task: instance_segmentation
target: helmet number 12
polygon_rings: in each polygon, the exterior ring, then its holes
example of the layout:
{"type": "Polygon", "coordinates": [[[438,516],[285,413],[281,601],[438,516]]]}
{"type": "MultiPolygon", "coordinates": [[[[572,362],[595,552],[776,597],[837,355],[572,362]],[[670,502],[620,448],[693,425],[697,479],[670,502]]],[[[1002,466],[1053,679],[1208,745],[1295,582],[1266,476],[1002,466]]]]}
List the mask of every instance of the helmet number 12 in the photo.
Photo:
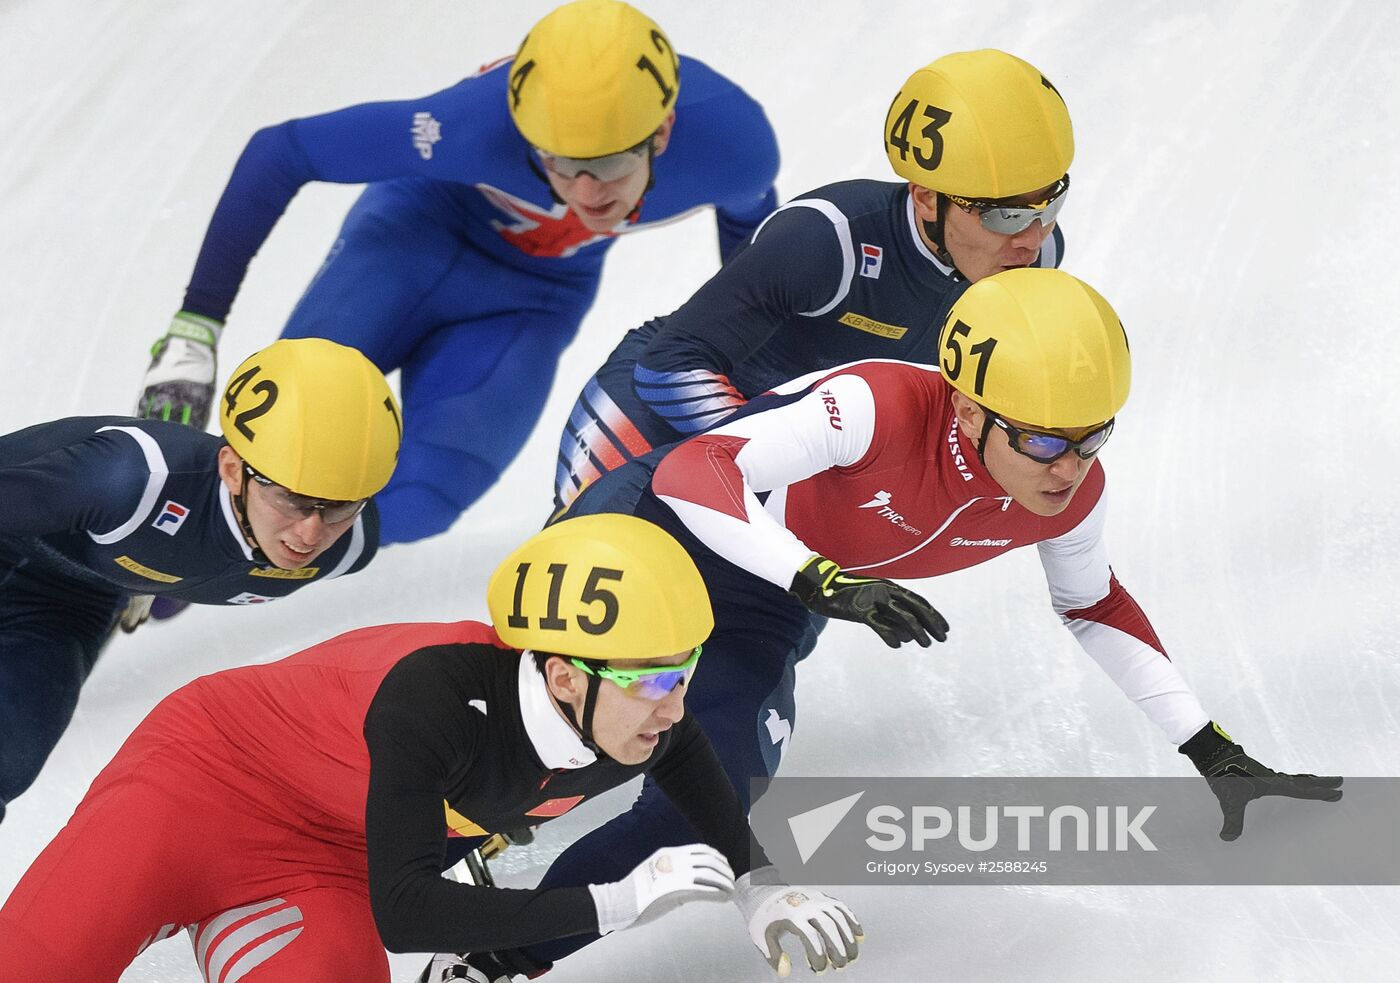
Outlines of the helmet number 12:
{"type": "MultiPolygon", "coordinates": [[[[963,367],[963,352],[957,336],[969,337],[971,328],[960,318],[950,326],[943,347],[952,354],[951,364],[946,353],[942,365],[943,373],[950,381],[956,381],[961,374],[963,367]]],[[[977,357],[977,365],[974,390],[979,397],[984,394],[986,374],[991,355],[997,343],[997,338],[990,337],[969,348],[969,352],[977,357]]]]}
{"type": "MultiPolygon", "coordinates": [[[[616,623],[619,611],[617,594],[599,585],[604,580],[619,581],[623,578],[623,571],[609,568],[591,567],[579,599],[584,606],[597,602],[602,604],[602,614],[596,621],[581,614],[574,617],[580,629],[590,635],[606,634],[616,623]]],[[[546,568],[550,580],[545,615],[537,619],[541,630],[564,631],[568,630],[568,621],[560,616],[560,601],[567,563],[552,563],[546,568]]],[[[522,610],[525,583],[531,564],[524,561],[518,565],[512,612],[506,620],[511,628],[528,628],[530,619],[522,610]]]]}
{"type": "MultiPolygon", "coordinates": [[[[669,106],[675,94],[675,88],[667,84],[661,73],[645,52],[638,58],[637,69],[647,71],[653,78],[661,90],[661,105],[665,107],[669,106]]],[[[650,35],[654,46],[659,54],[666,57],[671,63],[673,78],[678,74],[678,66],[674,53],[670,48],[667,39],[658,31],[652,30],[650,35]]]]}
{"type": "Polygon", "coordinates": [[[916,163],[925,170],[933,171],[940,165],[945,142],[939,130],[950,121],[952,112],[929,104],[923,107],[922,114],[929,121],[923,128],[921,132],[928,145],[927,151],[918,143],[911,145],[909,138],[909,131],[919,104],[918,100],[912,98],[894,121],[888,137],[889,143],[899,151],[901,160],[906,160],[911,151],[916,163]]]}

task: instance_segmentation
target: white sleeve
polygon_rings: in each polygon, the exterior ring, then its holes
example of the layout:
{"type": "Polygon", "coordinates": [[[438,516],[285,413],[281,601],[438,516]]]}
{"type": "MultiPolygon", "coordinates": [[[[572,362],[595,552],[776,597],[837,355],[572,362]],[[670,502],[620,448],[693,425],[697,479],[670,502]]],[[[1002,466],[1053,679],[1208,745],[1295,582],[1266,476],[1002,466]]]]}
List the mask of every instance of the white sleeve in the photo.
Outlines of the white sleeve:
{"type": "Polygon", "coordinates": [[[652,488],[694,535],[719,556],[786,590],[812,551],[763,508],[755,494],[789,486],[828,469],[855,464],[866,454],[874,437],[876,400],[866,379],[845,374],[820,385],[796,401],[745,416],[678,446],[658,467],[652,488]]]}
{"type": "Polygon", "coordinates": [[[1102,496],[1087,517],[1070,532],[1037,545],[1047,579],[1053,607],[1086,651],[1130,699],[1178,745],[1204,727],[1210,719],[1176,665],[1168,658],[1140,607],[1112,575],[1103,536],[1106,497],[1102,496]]]}

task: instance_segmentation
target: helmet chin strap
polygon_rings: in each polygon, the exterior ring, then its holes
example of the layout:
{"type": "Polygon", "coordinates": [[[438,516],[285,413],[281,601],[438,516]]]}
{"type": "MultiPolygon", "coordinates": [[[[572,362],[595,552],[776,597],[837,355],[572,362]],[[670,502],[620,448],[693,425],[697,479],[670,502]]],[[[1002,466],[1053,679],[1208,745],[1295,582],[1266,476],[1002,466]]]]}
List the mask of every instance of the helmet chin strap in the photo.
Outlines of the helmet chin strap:
{"type": "Polygon", "coordinates": [[[939,260],[953,268],[959,278],[966,280],[966,276],[957,267],[955,262],[947,250],[943,240],[943,236],[949,202],[945,195],[935,192],[936,198],[936,217],[935,221],[921,220],[923,231],[935,248],[935,253],[939,260]]]}
{"type": "Polygon", "coordinates": [[[994,424],[992,414],[984,408],[984,422],[976,444],[976,450],[979,461],[986,468],[985,453],[985,447],[991,430],[994,424]]]}
{"type": "Polygon", "coordinates": [[[586,675],[587,681],[582,718],[580,723],[571,704],[565,702],[554,696],[555,702],[578,735],[584,746],[595,754],[603,757],[607,756],[595,742],[592,732],[592,725],[601,681],[600,677],[590,673],[586,675]]]}
{"type": "Polygon", "coordinates": [[[260,546],[247,516],[245,495],[246,496],[248,478],[246,470],[240,466],[241,483],[238,492],[232,495],[235,515],[245,539],[251,547],[253,560],[260,566],[274,566],[260,546]]]}

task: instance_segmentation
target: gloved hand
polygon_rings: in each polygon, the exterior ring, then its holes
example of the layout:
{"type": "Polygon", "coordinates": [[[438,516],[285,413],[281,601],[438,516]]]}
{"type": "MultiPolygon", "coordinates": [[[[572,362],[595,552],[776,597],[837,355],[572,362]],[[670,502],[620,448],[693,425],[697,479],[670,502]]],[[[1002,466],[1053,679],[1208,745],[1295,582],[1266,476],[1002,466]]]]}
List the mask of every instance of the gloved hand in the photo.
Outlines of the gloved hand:
{"type": "Polygon", "coordinates": [[[137,416],[149,419],[172,420],[203,429],[207,426],[213,401],[216,370],[216,347],[223,324],[219,321],[181,310],[175,316],[167,334],[152,346],[152,360],[143,380],[143,389],[138,401],[137,416]]]}
{"type": "Polygon", "coordinates": [[[532,980],[552,969],[553,963],[537,961],[517,948],[501,950],[466,953],[439,953],[434,955],[427,966],[417,978],[415,983],[448,983],[455,980],[468,980],[474,983],[511,983],[517,976],[532,980]]]}
{"type": "Polygon", "coordinates": [[[150,616],[152,606],[155,599],[153,595],[143,594],[130,596],[119,617],[119,624],[124,633],[130,634],[147,621],[150,616]]]}
{"type": "Polygon", "coordinates": [[[1275,795],[1337,802],[1342,796],[1342,777],[1321,777],[1309,774],[1284,774],[1273,771],[1249,756],[1215,723],[1211,722],[1180,746],[1179,752],[1188,756],[1197,769],[1207,780],[1221,807],[1224,819],[1219,835],[1225,841],[1236,840],[1242,832],[1245,808],[1250,801],[1264,796],[1275,795]]]}
{"type": "Polygon", "coordinates": [[[423,972],[417,979],[417,983],[454,983],[454,981],[466,981],[466,983],[510,983],[510,976],[492,977],[467,962],[467,954],[442,953],[435,955],[423,972]]]}
{"type": "Polygon", "coordinates": [[[938,642],[945,642],[949,628],[946,620],[918,594],[885,579],[858,577],[844,573],[833,561],[815,554],[797,571],[789,591],[810,610],[826,617],[862,623],[872,628],[889,647],[898,648],[903,642],[916,641],[923,647],[930,647],[929,635],[938,642]]]}
{"type": "Polygon", "coordinates": [[[789,976],[792,961],[780,944],[785,935],[796,936],[803,945],[809,967],[814,973],[823,974],[830,965],[841,970],[858,957],[860,942],[864,940],[863,929],[845,904],[819,891],[787,885],[778,880],[776,868],[766,867],[742,875],[737,881],[734,900],[746,921],[751,940],[780,978],[789,976]]]}
{"type": "Polygon", "coordinates": [[[727,860],[713,848],[701,843],[684,846],[660,848],[621,881],[588,885],[598,912],[599,933],[603,934],[652,921],[685,903],[698,900],[727,901],[734,891],[734,876],[727,860]]]}

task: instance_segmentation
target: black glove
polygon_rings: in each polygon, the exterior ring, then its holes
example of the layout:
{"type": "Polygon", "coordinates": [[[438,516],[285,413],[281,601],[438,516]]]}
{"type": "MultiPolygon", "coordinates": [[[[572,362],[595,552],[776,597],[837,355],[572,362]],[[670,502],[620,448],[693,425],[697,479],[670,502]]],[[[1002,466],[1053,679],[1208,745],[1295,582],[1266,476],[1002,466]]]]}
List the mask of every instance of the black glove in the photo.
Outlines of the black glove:
{"type": "Polygon", "coordinates": [[[1225,841],[1235,840],[1242,832],[1245,808],[1251,800],[1270,795],[1337,802],[1342,796],[1342,777],[1321,777],[1309,774],[1283,774],[1275,772],[1247,755],[1217,724],[1212,721],[1179,747],[1179,752],[1188,756],[1199,772],[1206,778],[1222,809],[1224,820],[1219,835],[1225,841]]]}
{"type": "Polygon", "coordinates": [[[540,962],[527,955],[519,949],[504,949],[499,950],[468,954],[465,958],[467,963],[493,981],[510,980],[517,976],[534,979],[542,975],[552,968],[552,962],[540,962]]]}
{"type": "Polygon", "coordinates": [[[824,616],[866,624],[874,630],[889,647],[898,648],[903,642],[916,641],[923,647],[930,647],[930,636],[941,643],[946,640],[948,629],[947,621],[918,594],[885,579],[858,577],[843,573],[835,562],[814,554],[798,571],[789,589],[810,611],[824,616]]]}

